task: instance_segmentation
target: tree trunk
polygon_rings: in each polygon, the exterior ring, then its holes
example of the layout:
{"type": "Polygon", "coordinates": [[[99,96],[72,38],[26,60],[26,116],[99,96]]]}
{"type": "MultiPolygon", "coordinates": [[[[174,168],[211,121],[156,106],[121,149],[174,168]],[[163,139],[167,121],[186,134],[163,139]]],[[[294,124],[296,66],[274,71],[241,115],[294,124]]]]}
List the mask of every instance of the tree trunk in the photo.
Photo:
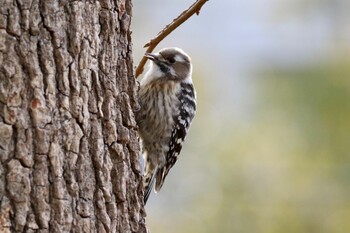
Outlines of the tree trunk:
{"type": "Polygon", "coordinates": [[[0,232],[146,232],[144,216],[141,175],[139,160],[140,151],[133,110],[137,109],[136,92],[137,87],[133,73],[133,68],[130,25],[132,4],[130,0],[79,1],[65,0],[58,1],[48,0],[0,0],[0,197],[0,232]]]}

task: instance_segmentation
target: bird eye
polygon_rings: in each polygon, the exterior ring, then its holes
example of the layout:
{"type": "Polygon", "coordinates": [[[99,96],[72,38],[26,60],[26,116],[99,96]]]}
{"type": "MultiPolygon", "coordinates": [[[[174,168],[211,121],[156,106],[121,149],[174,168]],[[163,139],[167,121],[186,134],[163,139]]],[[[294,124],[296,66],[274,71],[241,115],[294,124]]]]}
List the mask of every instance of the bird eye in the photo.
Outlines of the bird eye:
{"type": "Polygon", "coordinates": [[[175,63],[175,59],[173,58],[168,58],[168,61],[171,63],[175,63]]]}

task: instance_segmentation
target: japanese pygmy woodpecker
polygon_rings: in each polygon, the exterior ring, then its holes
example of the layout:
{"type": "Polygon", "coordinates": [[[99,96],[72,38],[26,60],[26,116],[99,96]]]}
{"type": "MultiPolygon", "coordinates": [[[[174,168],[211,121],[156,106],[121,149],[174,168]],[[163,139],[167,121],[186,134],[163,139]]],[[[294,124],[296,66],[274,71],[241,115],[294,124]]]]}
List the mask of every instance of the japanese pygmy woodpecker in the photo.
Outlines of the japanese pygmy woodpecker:
{"type": "Polygon", "coordinates": [[[144,202],[146,203],[155,182],[155,191],[158,192],[161,188],[168,173],[175,163],[180,153],[185,138],[195,114],[196,108],[196,95],[192,80],[192,66],[190,57],[181,49],[177,48],[165,48],[156,53],[146,53],[145,57],[152,61],[149,69],[140,83],[139,98],[141,109],[136,114],[136,118],[139,128],[139,133],[142,140],[142,152],[145,163],[144,180],[144,202]]]}

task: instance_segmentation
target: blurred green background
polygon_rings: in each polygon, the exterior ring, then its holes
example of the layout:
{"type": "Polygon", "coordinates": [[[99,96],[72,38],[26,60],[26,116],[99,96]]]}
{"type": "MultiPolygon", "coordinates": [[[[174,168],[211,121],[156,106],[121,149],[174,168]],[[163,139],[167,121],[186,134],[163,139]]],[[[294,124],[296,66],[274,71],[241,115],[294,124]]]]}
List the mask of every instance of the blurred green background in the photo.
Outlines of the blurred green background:
{"type": "MultiPolygon", "coordinates": [[[[170,173],[160,193],[152,194],[147,205],[147,223],[152,233],[160,232],[205,233],[217,232],[232,233],[350,233],[350,17],[350,0],[211,0],[204,5],[199,16],[195,16],[166,38],[156,50],[169,46],[181,47],[191,56],[194,64],[193,79],[197,89],[198,101],[198,111],[179,160],[170,173]]],[[[194,0],[167,1],[163,0],[134,0],[133,34],[135,66],[145,51],[142,47],[176,16],[190,5],[194,0]]]]}

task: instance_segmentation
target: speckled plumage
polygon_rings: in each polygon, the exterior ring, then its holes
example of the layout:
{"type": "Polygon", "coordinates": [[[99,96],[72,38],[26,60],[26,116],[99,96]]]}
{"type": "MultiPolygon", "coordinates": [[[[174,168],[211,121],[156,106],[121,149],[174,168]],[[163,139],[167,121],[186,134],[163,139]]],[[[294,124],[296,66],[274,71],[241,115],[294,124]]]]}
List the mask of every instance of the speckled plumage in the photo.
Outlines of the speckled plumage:
{"type": "Polygon", "coordinates": [[[136,114],[136,118],[139,128],[139,133],[142,139],[143,155],[145,162],[144,184],[145,190],[145,203],[150,195],[154,181],[156,191],[160,190],[169,171],[176,161],[196,110],[196,102],[195,91],[191,80],[192,66],[189,56],[180,49],[176,48],[166,48],[155,54],[146,54],[147,57],[152,60],[150,69],[140,83],[139,99],[141,108],[136,114]]]}

